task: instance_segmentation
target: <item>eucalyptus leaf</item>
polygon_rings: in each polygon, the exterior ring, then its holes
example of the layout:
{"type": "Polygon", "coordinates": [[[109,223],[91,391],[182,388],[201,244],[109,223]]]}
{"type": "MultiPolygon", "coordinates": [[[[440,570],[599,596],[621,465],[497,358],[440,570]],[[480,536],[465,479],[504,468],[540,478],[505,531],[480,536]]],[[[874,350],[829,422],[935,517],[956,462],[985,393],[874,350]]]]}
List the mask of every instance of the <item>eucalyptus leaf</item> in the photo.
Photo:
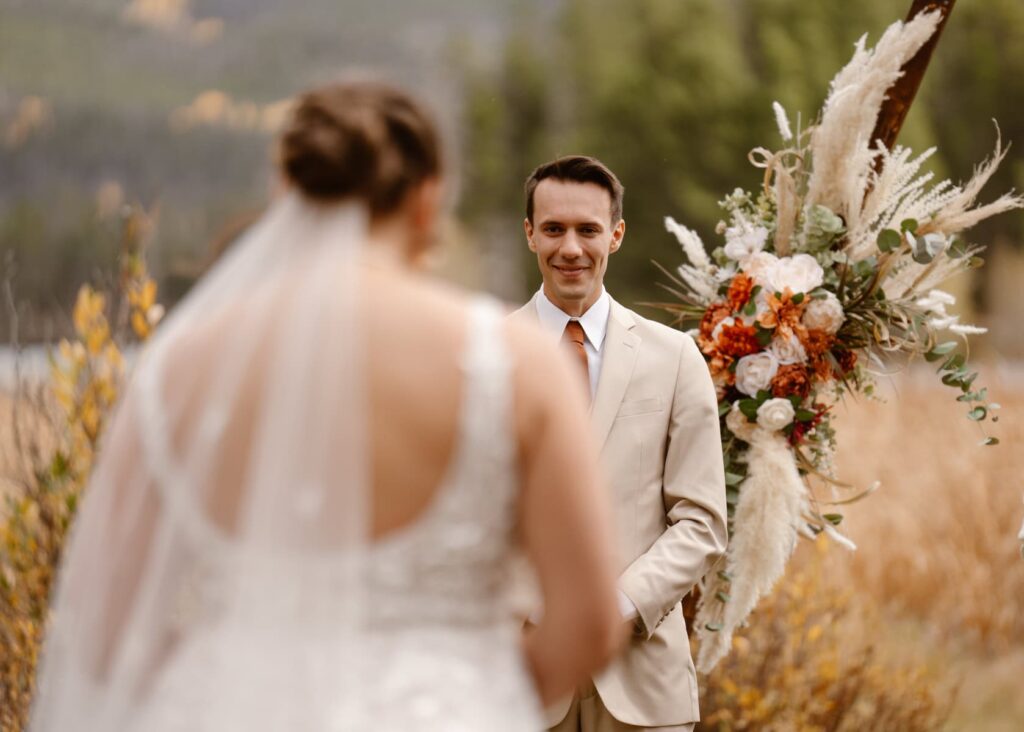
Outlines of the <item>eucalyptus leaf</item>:
{"type": "Polygon", "coordinates": [[[915,233],[918,227],[918,220],[911,218],[907,218],[902,221],[900,225],[901,230],[905,232],[915,233]]]}
{"type": "Polygon", "coordinates": [[[912,257],[915,262],[919,264],[930,264],[936,256],[930,251],[924,238],[917,238],[908,232],[906,235],[911,247],[912,257]]]}
{"type": "Polygon", "coordinates": [[[969,420],[976,421],[980,421],[984,420],[987,415],[987,409],[982,406],[978,406],[971,410],[967,415],[969,420]]]}
{"type": "Polygon", "coordinates": [[[936,257],[948,248],[949,241],[945,235],[937,232],[927,233],[923,238],[924,246],[928,252],[932,257],[936,257]]]}
{"type": "Polygon", "coordinates": [[[737,473],[725,472],[725,481],[727,486],[736,486],[743,482],[746,476],[737,473]]]}
{"type": "Polygon", "coordinates": [[[999,444],[999,439],[995,437],[987,437],[978,444],[981,446],[993,446],[999,444]]]}
{"type": "Polygon", "coordinates": [[[949,256],[953,258],[961,258],[967,254],[968,247],[965,241],[958,237],[953,237],[950,245],[948,251],[949,256]]]}
{"type": "Polygon", "coordinates": [[[935,346],[931,350],[924,354],[925,359],[930,362],[936,361],[949,354],[957,347],[957,343],[954,341],[946,341],[935,346]]]}
{"type": "Polygon", "coordinates": [[[964,367],[967,358],[961,352],[953,355],[940,366],[940,371],[954,371],[964,367]]]}
{"type": "Polygon", "coordinates": [[[857,262],[854,268],[854,272],[858,278],[865,279],[873,275],[877,266],[877,260],[873,257],[869,257],[857,262]]]}
{"type": "Polygon", "coordinates": [[[830,513],[828,514],[824,514],[823,518],[833,525],[838,526],[842,521],[844,517],[842,514],[834,513],[830,513]]]}
{"type": "Polygon", "coordinates": [[[738,402],[740,411],[751,420],[755,420],[757,415],[757,410],[759,406],[758,402],[753,399],[743,399],[738,402]]]}
{"type": "Polygon", "coordinates": [[[943,376],[941,380],[944,385],[949,386],[959,386],[965,375],[960,371],[947,374],[943,376]]]}
{"type": "Polygon", "coordinates": [[[878,234],[877,242],[879,249],[883,252],[890,252],[900,247],[902,240],[900,233],[892,229],[884,229],[878,234]]]}
{"type": "Polygon", "coordinates": [[[832,244],[845,229],[842,219],[824,206],[816,205],[805,210],[805,222],[803,230],[804,250],[813,253],[826,253],[832,244]]]}

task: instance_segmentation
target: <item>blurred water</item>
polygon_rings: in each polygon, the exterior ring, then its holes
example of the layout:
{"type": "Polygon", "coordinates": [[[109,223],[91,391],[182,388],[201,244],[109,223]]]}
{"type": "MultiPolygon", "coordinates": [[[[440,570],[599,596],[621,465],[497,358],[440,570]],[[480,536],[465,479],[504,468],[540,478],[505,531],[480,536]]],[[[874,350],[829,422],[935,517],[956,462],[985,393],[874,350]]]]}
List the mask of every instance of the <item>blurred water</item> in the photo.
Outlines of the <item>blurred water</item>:
{"type": "Polygon", "coordinates": [[[46,378],[48,371],[47,346],[32,345],[16,350],[9,346],[0,346],[0,391],[13,391],[19,377],[29,382],[36,382],[46,378]]]}

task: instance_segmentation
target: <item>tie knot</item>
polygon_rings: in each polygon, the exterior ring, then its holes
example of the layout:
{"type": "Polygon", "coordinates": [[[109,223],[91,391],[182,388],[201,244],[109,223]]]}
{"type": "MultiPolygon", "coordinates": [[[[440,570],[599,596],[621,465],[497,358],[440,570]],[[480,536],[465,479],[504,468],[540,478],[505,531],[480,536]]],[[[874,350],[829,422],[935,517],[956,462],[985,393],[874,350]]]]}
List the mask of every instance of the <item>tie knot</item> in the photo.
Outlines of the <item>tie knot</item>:
{"type": "Polygon", "coordinates": [[[566,325],[565,330],[563,334],[563,338],[571,342],[580,346],[584,345],[585,341],[585,333],[583,328],[579,321],[571,320],[566,325]]]}

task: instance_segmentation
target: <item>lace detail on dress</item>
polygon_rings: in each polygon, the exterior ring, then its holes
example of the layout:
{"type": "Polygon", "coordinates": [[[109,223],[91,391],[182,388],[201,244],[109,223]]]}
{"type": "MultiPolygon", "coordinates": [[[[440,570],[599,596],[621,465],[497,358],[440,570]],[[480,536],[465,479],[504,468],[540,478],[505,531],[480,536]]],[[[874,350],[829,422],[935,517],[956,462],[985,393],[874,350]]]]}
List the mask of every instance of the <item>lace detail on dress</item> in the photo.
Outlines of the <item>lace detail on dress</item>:
{"type": "Polygon", "coordinates": [[[508,612],[505,602],[505,574],[512,550],[518,480],[514,457],[509,360],[501,334],[501,313],[496,303],[480,299],[472,309],[467,348],[463,358],[464,382],[457,444],[445,478],[426,513],[412,525],[378,542],[370,549],[370,601],[375,623],[405,622],[412,612],[423,622],[458,624],[494,622],[508,612]]]}

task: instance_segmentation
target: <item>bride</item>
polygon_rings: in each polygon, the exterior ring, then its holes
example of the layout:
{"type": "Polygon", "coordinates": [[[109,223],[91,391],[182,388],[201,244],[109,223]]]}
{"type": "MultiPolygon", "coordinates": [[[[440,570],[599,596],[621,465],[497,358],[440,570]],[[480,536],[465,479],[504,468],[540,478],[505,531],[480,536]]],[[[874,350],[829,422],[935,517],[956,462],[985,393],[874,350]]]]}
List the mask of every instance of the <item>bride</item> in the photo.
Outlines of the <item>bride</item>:
{"type": "Polygon", "coordinates": [[[539,709],[608,662],[620,635],[605,511],[578,380],[544,336],[507,322],[493,301],[452,291],[417,271],[434,238],[442,197],[441,155],[435,127],[420,106],[399,90],[364,81],[322,87],[301,97],[279,142],[279,164],[287,190],[175,310],[142,356],[106,438],[65,558],[33,713],[33,731],[422,730],[529,730],[542,728],[539,709]],[[510,600],[508,571],[520,552],[534,565],[544,593],[545,617],[524,636],[510,600]]]}

